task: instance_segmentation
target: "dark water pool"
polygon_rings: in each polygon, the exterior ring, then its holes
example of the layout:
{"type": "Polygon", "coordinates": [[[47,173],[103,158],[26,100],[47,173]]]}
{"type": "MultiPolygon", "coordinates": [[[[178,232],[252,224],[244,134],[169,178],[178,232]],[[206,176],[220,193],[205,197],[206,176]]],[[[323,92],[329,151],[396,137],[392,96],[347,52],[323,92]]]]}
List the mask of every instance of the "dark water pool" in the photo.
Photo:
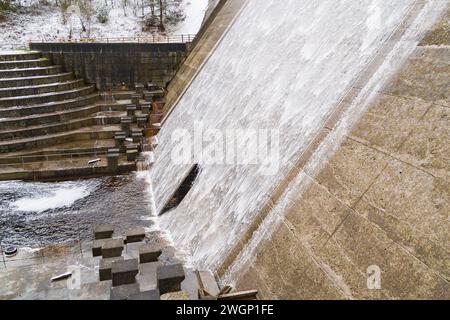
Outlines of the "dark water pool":
{"type": "Polygon", "coordinates": [[[14,181],[0,182],[0,243],[2,247],[13,245],[21,247],[40,247],[51,244],[92,238],[92,229],[94,225],[105,223],[113,223],[119,232],[131,227],[138,226],[151,227],[149,204],[150,200],[147,192],[147,182],[144,177],[133,174],[128,176],[107,177],[75,181],[44,183],[24,182],[14,181]]]}

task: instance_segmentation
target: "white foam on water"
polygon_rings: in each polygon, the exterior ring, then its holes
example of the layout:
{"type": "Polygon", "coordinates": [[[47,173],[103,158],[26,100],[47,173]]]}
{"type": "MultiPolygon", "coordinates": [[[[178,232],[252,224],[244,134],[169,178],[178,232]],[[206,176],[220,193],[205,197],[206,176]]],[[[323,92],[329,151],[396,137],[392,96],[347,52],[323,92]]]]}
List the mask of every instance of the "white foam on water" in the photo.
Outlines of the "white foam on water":
{"type": "Polygon", "coordinates": [[[72,206],[76,201],[84,198],[90,194],[90,189],[86,186],[67,188],[51,191],[49,195],[28,197],[23,198],[16,201],[11,204],[13,207],[19,211],[40,213],[44,212],[44,211],[72,206]]]}

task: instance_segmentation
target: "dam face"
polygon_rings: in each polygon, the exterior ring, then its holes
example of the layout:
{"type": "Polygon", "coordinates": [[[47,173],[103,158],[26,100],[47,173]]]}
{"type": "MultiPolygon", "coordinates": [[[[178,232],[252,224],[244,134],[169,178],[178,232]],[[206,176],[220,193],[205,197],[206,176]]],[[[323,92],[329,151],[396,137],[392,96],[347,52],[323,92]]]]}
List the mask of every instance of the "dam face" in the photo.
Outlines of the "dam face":
{"type": "MultiPolygon", "coordinates": [[[[151,170],[156,213],[161,214],[161,226],[170,232],[176,245],[190,252],[195,266],[214,270],[224,282],[240,285],[256,284],[265,298],[334,298],[375,297],[364,288],[366,268],[372,265],[389,265],[388,256],[378,255],[353,266],[357,276],[345,276],[352,269],[338,270],[319,256],[314,247],[325,248],[339,229],[354,220],[348,228],[362,228],[358,221],[365,215],[354,211],[371,184],[359,184],[334,181],[352,197],[342,199],[330,188],[325,195],[337,198],[337,203],[328,203],[313,186],[330,159],[342,145],[348,147],[347,136],[388,81],[404,63],[448,4],[442,1],[417,2],[412,0],[320,1],[287,0],[283,2],[248,0],[219,41],[167,118],[159,135],[154,164],[151,170]],[[302,229],[283,218],[301,198],[311,193],[316,195],[315,203],[294,213],[300,226],[313,219],[321,221],[315,229],[302,234],[302,229]],[[168,212],[164,209],[195,163],[201,168],[184,200],[168,212]],[[258,157],[240,163],[235,154],[228,158],[229,149],[253,151],[256,145],[258,157]],[[241,137],[251,132],[268,134],[271,138],[270,147],[241,137]],[[183,161],[178,161],[176,150],[191,150],[183,161]],[[237,141],[229,145],[224,136],[232,130],[237,141]],[[220,154],[211,161],[211,149],[224,151],[220,154]],[[313,212],[318,216],[308,216],[313,212]]],[[[438,270],[429,274],[431,283],[420,295],[411,288],[406,290],[406,297],[448,294],[448,278],[438,270]]],[[[388,164],[381,164],[379,172],[370,166],[349,168],[345,173],[378,178],[388,164]]],[[[368,162],[378,160],[377,154],[370,156],[368,151],[361,151],[368,162]]],[[[380,296],[397,297],[399,292],[386,290],[380,296]]],[[[330,247],[329,255],[334,250],[339,257],[349,254],[330,247]]],[[[402,271],[398,268],[390,273],[390,278],[402,271]]],[[[391,245],[405,247],[396,240],[391,245]]],[[[390,247],[387,239],[382,246],[390,247]]],[[[350,151],[360,147],[351,145],[350,151]]]]}

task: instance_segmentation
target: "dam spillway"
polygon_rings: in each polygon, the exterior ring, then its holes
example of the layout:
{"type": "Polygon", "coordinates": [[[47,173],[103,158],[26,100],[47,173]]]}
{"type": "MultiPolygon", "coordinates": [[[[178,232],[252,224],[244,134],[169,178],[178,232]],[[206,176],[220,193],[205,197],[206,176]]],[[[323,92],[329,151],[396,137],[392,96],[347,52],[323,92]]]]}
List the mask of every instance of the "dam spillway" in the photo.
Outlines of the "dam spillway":
{"type": "MultiPolygon", "coordinates": [[[[325,165],[380,90],[405,62],[427,31],[449,4],[441,1],[418,2],[414,1],[284,1],[282,6],[276,1],[264,1],[248,0],[244,5],[195,76],[166,119],[158,136],[158,147],[155,152],[155,164],[151,170],[156,211],[160,213],[195,163],[200,164],[201,170],[190,191],[179,205],[161,216],[161,225],[170,232],[176,244],[190,251],[198,267],[213,269],[228,282],[246,281],[246,272],[256,258],[256,253],[267,250],[270,245],[261,245],[261,241],[269,239],[283,221],[284,227],[292,229],[283,217],[291,206],[305,193],[311,192],[308,185],[325,165]],[[174,139],[173,134],[181,129],[191,137],[195,137],[197,131],[205,132],[209,129],[224,132],[230,129],[276,130],[279,138],[279,166],[276,172],[268,175],[263,173],[263,164],[240,165],[224,163],[202,163],[202,157],[194,156],[191,163],[174,165],[172,151],[182,143],[191,143],[190,139],[174,139]],[[347,113],[342,111],[343,106],[350,108],[347,113]],[[261,239],[253,240],[262,232],[261,239]],[[324,134],[328,139],[320,139],[324,134]],[[330,122],[332,131],[329,136],[330,122]]],[[[310,248],[306,257],[328,277],[340,293],[320,292],[317,296],[352,297],[352,291],[339,274],[324,263],[318,263],[310,248]]],[[[311,292],[306,293],[297,288],[288,295],[286,287],[282,288],[275,270],[263,264],[252,270],[257,278],[260,269],[270,273],[275,287],[268,297],[313,297],[311,292]]],[[[350,215],[328,218],[337,220],[325,228],[331,238],[350,215]]],[[[209,133],[207,141],[202,141],[204,149],[222,143],[222,137],[209,133]]],[[[358,198],[353,196],[340,202],[354,211],[358,198]]],[[[280,247],[272,248],[272,256],[285,249],[291,244],[286,237],[284,245],[276,242],[280,247]]],[[[346,193],[364,195],[353,184],[346,193]]],[[[248,146],[245,142],[237,147],[245,150],[248,146]]],[[[253,277],[249,283],[257,282],[253,277]]]]}

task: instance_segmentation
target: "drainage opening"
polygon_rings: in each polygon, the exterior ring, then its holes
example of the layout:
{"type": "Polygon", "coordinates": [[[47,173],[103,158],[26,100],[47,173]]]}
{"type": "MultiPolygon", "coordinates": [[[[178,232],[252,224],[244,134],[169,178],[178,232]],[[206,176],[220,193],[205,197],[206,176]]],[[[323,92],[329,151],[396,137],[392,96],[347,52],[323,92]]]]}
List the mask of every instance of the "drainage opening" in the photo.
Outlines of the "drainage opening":
{"type": "Polygon", "coordinates": [[[191,169],[189,173],[172,196],[168,201],[160,213],[160,216],[168,211],[173,209],[178,206],[189,192],[193,185],[200,171],[200,166],[196,163],[191,169]]]}

